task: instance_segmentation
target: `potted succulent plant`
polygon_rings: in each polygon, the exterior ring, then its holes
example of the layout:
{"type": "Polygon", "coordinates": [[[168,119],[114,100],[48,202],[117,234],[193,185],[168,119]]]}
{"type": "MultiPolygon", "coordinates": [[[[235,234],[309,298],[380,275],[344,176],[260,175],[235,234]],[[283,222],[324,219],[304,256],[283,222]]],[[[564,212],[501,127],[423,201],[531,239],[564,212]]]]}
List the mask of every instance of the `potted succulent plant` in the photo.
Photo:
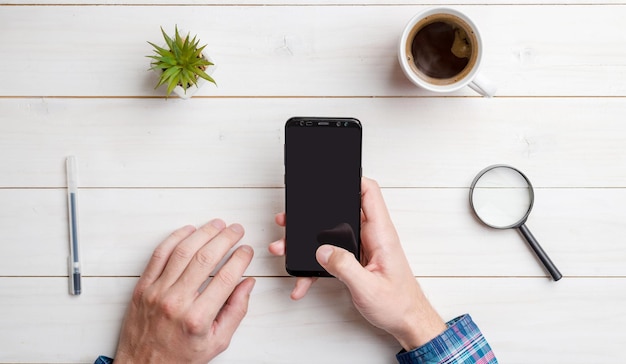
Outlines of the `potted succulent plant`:
{"type": "Polygon", "coordinates": [[[199,41],[195,35],[192,39],[188,33],[185,37],[181,37],[176,25],[174,38],[168,36],[161,27],[161,30],[166,43],[163,47],[158,46],[154,43],[148,42],[154,49],[155,55],[147,56],[152,59],[151,68],[161,76],[155,89],[162,85],[167,85],[167,95],[169,96],[173,90],[180,98],[188,99],[207,81],[215,84],[214,79],[210,76],[215,68],[211,58],[202,52],[207,45],[199,47],[199,41]]]}

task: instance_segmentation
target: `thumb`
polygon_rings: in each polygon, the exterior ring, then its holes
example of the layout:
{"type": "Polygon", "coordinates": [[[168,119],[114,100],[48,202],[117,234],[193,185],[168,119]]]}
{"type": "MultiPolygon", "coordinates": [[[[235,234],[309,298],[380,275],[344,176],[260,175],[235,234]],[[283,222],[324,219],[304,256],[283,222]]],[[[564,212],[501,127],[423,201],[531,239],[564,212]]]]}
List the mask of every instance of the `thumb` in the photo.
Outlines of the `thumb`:
{"type": "Polygon", "coordinates": [[[367,280],[369,272],[363,268],[352,253],[344,249],[331,245],[326,244],[319,247],[316,252],[316,258],[320,265],[331,274],[346,284],[351,291],[364,284],[367,280]]]}

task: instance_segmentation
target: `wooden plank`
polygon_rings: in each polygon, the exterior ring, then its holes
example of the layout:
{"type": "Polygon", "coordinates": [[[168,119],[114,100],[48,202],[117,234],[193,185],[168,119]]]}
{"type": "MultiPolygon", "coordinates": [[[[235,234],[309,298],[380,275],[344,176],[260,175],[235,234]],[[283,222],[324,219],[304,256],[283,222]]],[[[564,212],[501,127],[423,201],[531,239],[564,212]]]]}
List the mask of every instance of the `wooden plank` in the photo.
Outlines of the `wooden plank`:
{"type": "MultiPolygon", "coordinates": [[[[397,61],[396,44],[404,26],[412,16],[426,6],[382,5],[378,6],[189,6],[174,8],[167,6],[5,6],[0,13],[0,23],[9,31],[0,43],[0,56],[4,61],[0,76],[3,81],[0,96],[163,96],[163,90],[153,91],[157,76],[147,72],[150,47],[145,41],[159,42],[159,24],[169,28],[177,24],[199,35],[218,65],[215,77],[219,86],[203,88],[201,96],[384,96],[431,95],[414,87],[402,74],[397,61]]],[[[524,5],[509,5],[457,6],[480,24],[485,44],[483,71],[499,87],[498,96],[626,96],[624,57],[626,24],[626,8],[619,5],[524,5]],[[587,28],[588,19],[602,19],[587,28]]],[[[463,90],[455,94],[477,96],[471,90],[463,90]]]]}
{"type": "MultiPolygon", "coordinates": [[[[274,225],[273,215],[283,209],[283,189],[91,189],[80,191],[79,217],[81,233],[83,272],[89,276],[139,276],[155,246],[176,228],[188,224],[199,225],[217,216],[230,223],[239,221],[247,230],[242,242],[255,248],[255,256],[247,274],[255,276],[286,276],[282,260],[267,253],[267,244],[282,237],[283,230],[274,225]]],[[[475,220],[468,207],[468,189],[384,189],[384,193],[414,273],[419,276],[519,276],[532,277],[547,276],[520,235],[514,231],[499,231],[484,227],[475,220]]],[[[528,226],[565,276],[626,276],[626,252],[623,241],[626,231],[626,189],[537,189],[534,209],[528,221],[528,226]]],[[[68,253],[67,214],[64,190],[26,190],[0,190],[0,231],[4,232],[0,250],[0,276],[67,276],[66,260],[68,253]]]]}
{"type": "MultiPolygon", "coordinates": [[[[626,299],[626,279],[564,279],[556,285],[544,279],[522,278],[426,278],[419,281],[445,320],[469,312],[482,330],[502,363],[527,363],[529,353],[533,353],[533,361],[539,363],[555,363],[623,362],[626,358],[621,346],[624,336],[622,328],[626,323],[623,304],[626,299]]],[[[257,362],[292,363],[294,353],[299,353],[298,363],[343,363],[348,362],[371,363],[392,363],[399,346],[391,337],[369,325],[352,306],[348,293],[338,281],[331,279],[320,280],[303,301],[293,302],[288,297],[293,281],[287,278],[259,278],[251,299],[249,312],[227,351],[216,359],[214,363],[244,363],[257,362]]],[[[85,278],[85,294],[79,297],[71,297],[64,292],[66,281],[61,278],[5,278],[0,278],[0,363],[91,363],[98,354],[114,354],[119,329],[125,308],[136,280],[132,278],[85,278]]]]}
{"type": "Polygon", "coordinates": [[[489,164],[510,163],[526,172],[536,187],[626,187],[626,151],[626,130],[622,115],[626,114],[626,105],[621,98],[482,99],[466,98],[444,99],[383,98],[367,99],[202,99],[184,103],[180,100],[119,99],[2,99],[0,103],[0,156],[0,187],[62,187],[66,184],[64,166],[66,155],[74,154],[78,158],[80,187],[283,187],[283,127],[286,120],[293,115],[313,115],[354,116],[362,121],[364,130],[363,173],[379,180],[384,187],[467,187],[476,173],[489,164]]]}

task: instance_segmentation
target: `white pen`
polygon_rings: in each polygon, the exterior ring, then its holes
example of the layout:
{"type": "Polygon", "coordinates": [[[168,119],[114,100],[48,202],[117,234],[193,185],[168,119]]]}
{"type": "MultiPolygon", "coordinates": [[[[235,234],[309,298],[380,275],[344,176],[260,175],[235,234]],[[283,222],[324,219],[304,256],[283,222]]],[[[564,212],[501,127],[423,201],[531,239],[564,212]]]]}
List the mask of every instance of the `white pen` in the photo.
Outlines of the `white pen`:
{"type": "Polygon", "coordinates": [[[77,175],[76,158],[73,156],[69,156],[66,161],[66,165],[68,192],[68,206],[69,228],[69,239],[70,255],[68,260],[69,276],[69,287],[71,295],[81,295],[81,266],[79,256],[78,222],[77,213],[77,175]]]}

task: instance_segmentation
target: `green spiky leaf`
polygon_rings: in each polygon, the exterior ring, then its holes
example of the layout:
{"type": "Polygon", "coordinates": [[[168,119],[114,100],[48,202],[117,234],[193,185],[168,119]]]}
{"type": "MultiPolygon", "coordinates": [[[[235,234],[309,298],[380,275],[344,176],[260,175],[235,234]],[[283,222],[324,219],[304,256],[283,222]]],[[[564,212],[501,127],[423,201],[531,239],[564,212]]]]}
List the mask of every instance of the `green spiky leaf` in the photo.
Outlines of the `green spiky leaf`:
{"type": "Polygon", "coordinates": [[[215,84],[215,80],[205,72],[206,68],[214,64],[205,58],[202,53],[207,45],[199,47],[199,41],[196,36],[191,37],[188,32],[186,36],[181,36],[176,25],[173,37],[168,36],[161,26],[161,31],[167,47],[161,47],[151,42],[147,42],[153,47],[154,54],[147,57],[152,59],[151,66],[152,70],[161,71],[161,75],[156,87],[166,84],[168,97],[176,86],[180,86],[186,91],[192,85],[196,85],[199,77],[215,84]]]}

